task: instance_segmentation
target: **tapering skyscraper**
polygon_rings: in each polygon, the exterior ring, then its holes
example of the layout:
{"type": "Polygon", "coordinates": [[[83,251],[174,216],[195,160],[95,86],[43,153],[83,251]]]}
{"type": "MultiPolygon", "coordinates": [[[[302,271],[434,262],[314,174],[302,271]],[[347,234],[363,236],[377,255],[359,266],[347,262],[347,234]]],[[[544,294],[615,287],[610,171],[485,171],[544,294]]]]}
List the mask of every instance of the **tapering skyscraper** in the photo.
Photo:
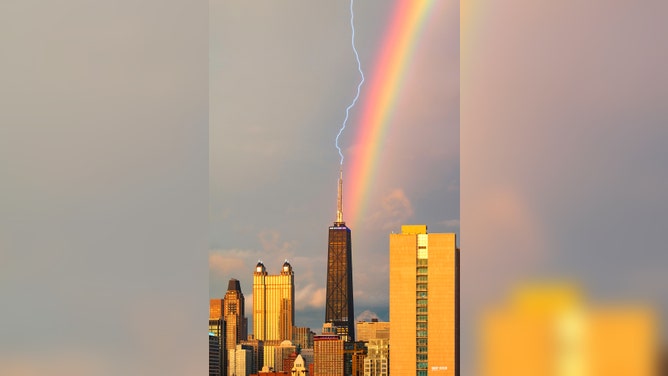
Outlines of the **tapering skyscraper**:
{"type": "Polygon", "coordinates": [[[337,209],[336,221],[329,227],[328,250],[327,279],[326,306],[326,313],[325,322],[332,324],[338,334],[347,342],[354,341],[354,316],[353,295],[352,262],[351,231],[343,221],[342,200],[342,169],[340,173],[338,184],[337,209]]]}
{"type": "Polygon", "coordinates": [[[240,282],[233,278],[229,280],[228,289],[223,300],[222,316],[226,323],[226,350],[233,350],[240,341],[247,339],[247,319],[245,316],[245,299],[240,286],[240,282]]]}
{"type": "Polygon", "coordinates": [[[390,315],[390,374],[426,376],[432,375],[459,376],[459,250],[456,245],[456,235],[452,233],[435,233],[427,234],[427,225],[403,225],[401,234],[391,234],[389,239],[390,315]]]}

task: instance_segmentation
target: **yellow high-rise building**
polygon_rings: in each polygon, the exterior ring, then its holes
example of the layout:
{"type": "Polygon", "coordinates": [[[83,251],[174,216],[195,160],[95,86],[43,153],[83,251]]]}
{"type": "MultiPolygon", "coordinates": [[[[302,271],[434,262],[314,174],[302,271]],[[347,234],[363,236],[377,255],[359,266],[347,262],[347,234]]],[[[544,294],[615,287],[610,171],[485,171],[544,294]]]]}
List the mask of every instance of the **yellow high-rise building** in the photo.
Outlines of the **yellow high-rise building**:
{"type": "Polygon", "coordinates": [[[546,284],[518,285],[508,302],[486,309],[480,322],[479,376],[525,376],[542,375],[565,376],[654,376],[658,375],[656,354],[658,330],[654,313],[650,308],[634,305],[591,306],[581,295],[577,287],[568,283],[546,284]]]}
{"type": "Polygon", "coordinates": [[[452,233],[439,233],[427,234],[427,225],[404,225],[401,234],[390,234],[390,287],[389,291],[390,295],[390,375],[440,375],[444,376],[459,375],[459,250],[456,245],[456,235],[452,233]]]}
{"type": "Polygon", "coordinates": [[[256,339],[264,341],[275,341],[292,340],[293,336],[294,316],[294,274],[291,266],[286,259],[279,275],[269,275],[263,263],[259,261],[253,275],[253,332],[256,339]]]}

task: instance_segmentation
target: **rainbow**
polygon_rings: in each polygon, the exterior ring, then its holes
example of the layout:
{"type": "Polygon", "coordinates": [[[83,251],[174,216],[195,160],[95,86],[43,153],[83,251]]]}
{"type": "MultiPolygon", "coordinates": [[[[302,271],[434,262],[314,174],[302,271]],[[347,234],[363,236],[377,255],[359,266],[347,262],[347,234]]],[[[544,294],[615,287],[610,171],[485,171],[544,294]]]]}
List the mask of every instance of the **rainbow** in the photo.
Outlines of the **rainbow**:
{"type": "Polygon", "coordinates": [[[386,31],[372,69],[368,70],[370,79],[361,103],[361,110],[353,143],[359,150],[351,160],[353,164],[346,177],[349,187],[346,188],[348,206],[346,218],[352,223],[360,223],[366,209],[367,197],[374,180],[383,141],[388,131],[396,99],[401,91],[403,80],[427,16],[436,1],[432,0],[396,0],[386,31]]]}

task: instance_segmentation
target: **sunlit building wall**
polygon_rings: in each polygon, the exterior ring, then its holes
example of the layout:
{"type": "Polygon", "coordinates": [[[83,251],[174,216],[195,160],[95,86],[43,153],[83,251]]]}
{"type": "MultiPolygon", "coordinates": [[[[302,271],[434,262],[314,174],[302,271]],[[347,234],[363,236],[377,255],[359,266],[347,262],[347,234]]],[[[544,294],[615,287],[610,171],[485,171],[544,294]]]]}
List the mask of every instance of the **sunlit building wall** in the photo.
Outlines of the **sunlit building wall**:
{"type": "Polygon", "coordinates": [[[360,321],[356,323],[356,332],[358,341],[368,341],[371,339],[389,339],[390,326],[390,322],[382,322],[375,320],[377,321],[365,322],[360,321]]]}
{"type": "Polygon", "coordinates": [[[370,339],[367,343],[367,354],[364,363],[364,376],[389,376],[389,341],[386,339],[370,339]]]}
{"type": "Polygon", "coordinates": [[[210,311],[209,318],[212,319],[219,319],[224,317],[223,310],[223,299],[210,299],[210,311]]]}
{"type": "Polygon", "coordinates": [[[228,351],[228,357],[229,361],[228,366],[228,376],[249,376],[252,372],[252,348],[249,346],[239,344],[241,345],[236,345],[234,349],[228,351]]]}
{"type": "Polygon", "coordinates": [[[456,246],[456,237],[454,233],[427,233],[427,225],[404,225],[401,234],[390,234],[390,290],[390,322],[394,323],[390,328],[390,374],[395,375],[415,375],[419,376],[436,375],[449,376],[459,374],[459,251],[456,246]]]}
{"type": "Polygon", "coordinates": [[[253,354],[252,365],[252,372],[255,373],[262,369],[264,357],[264,342],[260,340],[256,339],[251,335],[247,340],[240,341],[240,344],[250,346],[252,349],[253,354]]]}
{"type": "Polygon", "coordinates": [[[313,348],[313,337],[315,334],[310,328],[306,327],[293,327],[293,337],[292,341],[294,345],[299,347],[303,349],[306,348],[313,348]]]}
{"type": "Polygon", "coordinates": [[[480,327],[480,358],[478,363],[481,376],[518,376],[541,375],[570,376],[657,376],[657,329],[654,314],[650,309],[638,306],[623,306],[591,307],[583,301],[578,290],[570,285],[526,285],[518,288],[512,295],[509,302],[484,312],[480,327]]]}
{"type": "Polygon", "coordinates": [[[316,335],[314,338],[314,375],[323,376],[340,376],[344,375],[344,340],[337,335],[316,335]]]}
{"type": "Polygon", "coordinates": [[[294,316],[294,274],[291,265],[286,261],[283,265],[279,275],[269,275],[263,263],[259,261],[253,275],[253,327],[255,338],[265,341],[277,341],[292,340],[293,336],[294,316]]]}

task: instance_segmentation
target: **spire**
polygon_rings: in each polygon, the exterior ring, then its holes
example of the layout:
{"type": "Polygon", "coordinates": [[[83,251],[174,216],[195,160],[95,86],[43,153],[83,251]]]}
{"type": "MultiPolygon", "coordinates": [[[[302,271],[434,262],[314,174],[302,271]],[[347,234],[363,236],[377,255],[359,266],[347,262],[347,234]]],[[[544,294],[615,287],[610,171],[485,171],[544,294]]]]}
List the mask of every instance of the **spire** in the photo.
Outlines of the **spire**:
{"type": "Polygon", "coordinates": [[[342,180],[343,182],[342,173],[342,168],[340,168],[340,174],[338,182],[338,186],[337,207],[337,216],[336,223],[345,223],[343,222],[342,201],[342,180]]]}

